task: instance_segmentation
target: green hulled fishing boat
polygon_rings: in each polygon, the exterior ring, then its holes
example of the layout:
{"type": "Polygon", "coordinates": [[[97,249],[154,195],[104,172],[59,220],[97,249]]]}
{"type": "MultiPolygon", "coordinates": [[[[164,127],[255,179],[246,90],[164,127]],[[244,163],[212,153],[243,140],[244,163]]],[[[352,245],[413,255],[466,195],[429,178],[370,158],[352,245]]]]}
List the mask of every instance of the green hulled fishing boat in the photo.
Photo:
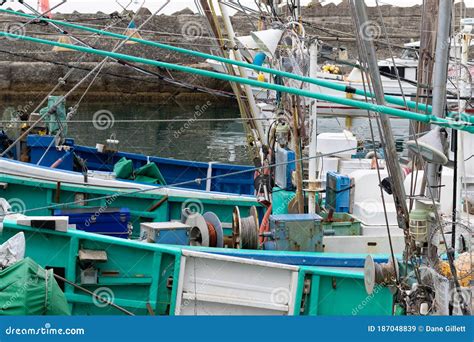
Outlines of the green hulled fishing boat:
{"type": "MultiPolygon", "coordinates": [[[[390,315],[392,311],[392,295],[389,289],[383,288],[373,295],[368,296],[364,286],[363,265],[364,255],[336,255],[320,253],[277,252],[265,251],[241,251],[234,255],[227,255],[231,251],[226,249],[201,250],[197,248],[164,245],[129,240],[94,234],[72,229],[63,230],[64,218],[52,217],[31,217],[15,214],[5,217],[0,241],[5,241],[20,232],[25,234],[27,256],[46,268],[54,270],[59,284],[63,290],[73,315],[111,315],[122,314],[147,315],[307,315],[390,315]],[[284,259],[293,264],[283,264],[284,259]]],[[[380,257],[379,262],[387,258],[380,257]]]]}

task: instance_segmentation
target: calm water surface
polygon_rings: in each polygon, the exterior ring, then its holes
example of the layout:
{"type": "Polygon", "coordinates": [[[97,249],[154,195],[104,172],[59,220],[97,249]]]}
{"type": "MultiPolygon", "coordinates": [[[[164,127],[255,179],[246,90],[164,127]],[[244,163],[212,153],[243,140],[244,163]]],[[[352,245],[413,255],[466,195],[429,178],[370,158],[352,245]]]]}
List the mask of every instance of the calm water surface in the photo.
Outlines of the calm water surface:
{"type": "MultiPolygon", "coordinates": [[[[70,122],[69,127],[69,136],[74,138],[77,144],[93,146],[97,143],[103,143],[113,135],[120,143],[119,148],[125,151],[157,156],[188,160],[211,161],[245,164],[251,164],[246,147],[246,140],[243,124],[239,121],[218,121],[214,119],[229,119],[239,117],[238,107],[229,106],[208,106],[202,103],[196,106],[189,106],[169,105],[163,106],[148,104],[87,103],[82,105],[72,120],[89,122],[70,122]],[[194,121],[195,118],[200,119],[212,119],[205,122],[194,121]],[[158,122],[152,120],[171,120],[168,122],[158,122]],[[171,122],[175,119],[184,120],[180,122],[171,122]],[[95,118],[95,124],[91,121],[95,118]]],[[[344,127],[344,119],[326,118],[319,118],[319,132],[340,132],[344,127]]],[[[353,121],[354,131],[359,138],[370,139],[368,120],[360,118],[353,121]]],[[[397,119],[392,121],[393,130],[396,138],[407,136],[408,130],[408,121],[397,119]]],[[[4,121],[9,108],[19,106],[14,103],[1,103],[0,108],[0,113],[4,113],[4,121]]]]}

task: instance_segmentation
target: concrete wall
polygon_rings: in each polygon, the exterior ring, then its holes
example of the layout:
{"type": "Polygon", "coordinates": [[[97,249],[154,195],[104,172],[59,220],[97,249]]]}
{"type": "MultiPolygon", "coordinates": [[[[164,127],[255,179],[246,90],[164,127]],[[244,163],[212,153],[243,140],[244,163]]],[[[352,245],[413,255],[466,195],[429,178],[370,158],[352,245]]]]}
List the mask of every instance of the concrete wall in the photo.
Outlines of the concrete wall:
{"type": "MultiPolygon", "coordinates": [[[[75,72],[60,89],[66,91],[86,74],[86,70],[91,70],[102,57],[91,55],[85,55],[75,52],[53,52],[50,46],[44,46],[22,41],[2,40],[0,46],[0,98],[9,99],[25,94],[41,96],[48,92],[67,71],[69,66],[82,69],[75,72]]],[[[181,101],[192,100],[198,95],[196,91],[178,87],[162,81],[153,76],[145,76],[112,61],[103,69],[104,75],[95,82],[88,97],[98,99],[108,96],[118,96],[122,99],[160,100],[171,95],[178,97],[181,101]]],[[[199,15],[184,11],[170,16],[162,15],[154,17],[144,29],[142,36],[147,39],[174,44],[187,48],[208,52],[215,49],[214,40],[210,38],[205,19],[199,15]]],[[[325,6],[315,4],[303,9],[303,15],[308,24],[308,35],[315,35],[322,38],[338,36],[340,41],[328,41],[333,47],[348,47],[350,57],[357,58],[357,51],[354,43],[349,36],[354,33],[348,4],[344,2],[337,6],[332,4],[325,6]]],[[[400,45],[413,39],[418,40],[421,15],[420,5],[407,8],[382,6],[378,9],[370,8],[369,13],[372,20],[382,27],[382,23],[379,19],[379,9],[383,17],[383,23],[394,45],[400,45]]],[[[103,13],[89,14],[56,15],[56,19],[63,19],[99,28],[114,24],[114,32],[122,33],[128,22],[127,16],[120,18],[103,13]]],[[[190,65],[204,62],[197,58],[175,54],[166,51],[133,44],[122,47],[119,52],[165,61],[190,65]]],[[[69,30],[74,35],[93,46],[108,50],[112,50],[118,41],[107,37],[97,38],[81,31],[69,30]]],[[[223,82],[171,72],[171,76],[177,79],[218,89],[229,90],[229,85],[223,82]]],[[[53,28],[37,23],[27,25],[26,34],[33,35],[52,40],[58,40],[60,36],[53,28]]],[[[255,20],[241,15],[233,17],[236,31],[241,35],[247,34],[254,29],[255,20]]],[[[24,23],[26,19],[1,14],[0,19],[0,26],[5,30],[12,26],[24,23]]],[[[384,59],[390,55],[385,45],[377,45],[379,57],[384,59]]],[[[135,20],[138,26],[149,16],[149,12],[145,11],[135,20]]],[[[148,69],[170,77],[167,71],[145,66],[148,69]]],[[[474,9],[468,9],[468,15],[474,16],[474,9]]],[[[395,54],[401,51],[395,48],[395,54]]],[[[198,67],[206,67],[202,63],[198,67]]],[[[85,82],[82,89],[89,83],[85,82]]]]}

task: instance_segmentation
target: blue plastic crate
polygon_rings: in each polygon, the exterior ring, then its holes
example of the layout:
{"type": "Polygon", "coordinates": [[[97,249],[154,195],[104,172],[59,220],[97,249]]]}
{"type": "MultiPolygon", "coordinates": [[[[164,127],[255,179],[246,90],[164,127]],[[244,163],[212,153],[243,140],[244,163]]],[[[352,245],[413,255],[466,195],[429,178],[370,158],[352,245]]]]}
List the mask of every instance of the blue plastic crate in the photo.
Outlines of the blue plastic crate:
{"type": "Polygon", "coordinates": [[[348,213],[350,208],[350,204],[351,182],[350,178],[346,175],[342,175],[338,173],[331,171],[327,173],[326,186],[326,201],[325,205],[326,209],[334,210],[335,212],[344,213],[348,213]]]}
{"type": "Polygon", "coordinates": [[[275,161],[277,165],[275,167],[275,184],[280,188],[286,190],[290,190],[294,189],[292,182],[292,172],[296,170],[296,165],[295,161],[296,159],[295,152],[287,148],[283,148],[277,145],[276,152],[275,161]]]}
{"type": "Polygon", "coordinates": [[[129,232],[130,212],[128,208],[108,208],[96,207],[98,208],[93,208],[58,210],[53,211],[55,216],[69,216],[69,223],[75,225],[76,229],[98,234],[112,236],[122,238],[129,238],[129,232]]]}
{"type": "Polygon", "coordinates": [[[38,165],[51,167],[56,161],[62,158],[65,158],[56,168],[59,169],[73,171],[73,161],[74,139],[66,139],[64,146],[68,146],[60,150],[57,149],[53,141],[55,137],[51,136],[29,135],[27,138],[27,145],[30,149],[30,162],[37,165],[40,160],[42,161],[38,165]],[[48,149],[51,144],[51,147],[48,149]]]}

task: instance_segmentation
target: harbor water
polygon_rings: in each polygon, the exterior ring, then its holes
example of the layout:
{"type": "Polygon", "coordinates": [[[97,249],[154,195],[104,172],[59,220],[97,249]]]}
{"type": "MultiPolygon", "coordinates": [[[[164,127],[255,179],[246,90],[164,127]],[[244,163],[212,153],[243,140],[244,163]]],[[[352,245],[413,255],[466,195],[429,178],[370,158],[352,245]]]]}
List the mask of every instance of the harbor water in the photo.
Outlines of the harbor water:
{"type": "MultiPolygon", "coordinates": [[[[238,106],[230,106],[216,105],[211,102],[201,102],[191,105],[168,104],[164,105],[149,103],[132,103],[122,104],[118,101],[113,103],[88,103],[84,102],[69,123],[68,136],[75,139],[76,144],[94,146],[98,143],[104,143],[106,139],[113,138],[119,140],[121,151],[138,153],[169,158],[203,161],[214,161],[250,165],[251,161],[246,147],[246,138],[242,122],[239,118],[238,106]]],[[[322,117],[318,119],[318,132],[341,132],[345,127],[345,118],[334,118],[322,117]]],[[[371,140],[368,118],[354,118],[352,124],[352,131],[360,139],[371,140]]],[[[393,119],[392,123],[395,139],[407,138],[408,133],[408,121],[400,119],[393,119]]],[[[0,110],[3,115],[2,122],[4,123],[10,119],[15,109],[22,108],[20,104],[12,102],[4,102],[0,110]]],[[[378,134],[374,121],[375,135],[378,138],[378,134]]]]}

